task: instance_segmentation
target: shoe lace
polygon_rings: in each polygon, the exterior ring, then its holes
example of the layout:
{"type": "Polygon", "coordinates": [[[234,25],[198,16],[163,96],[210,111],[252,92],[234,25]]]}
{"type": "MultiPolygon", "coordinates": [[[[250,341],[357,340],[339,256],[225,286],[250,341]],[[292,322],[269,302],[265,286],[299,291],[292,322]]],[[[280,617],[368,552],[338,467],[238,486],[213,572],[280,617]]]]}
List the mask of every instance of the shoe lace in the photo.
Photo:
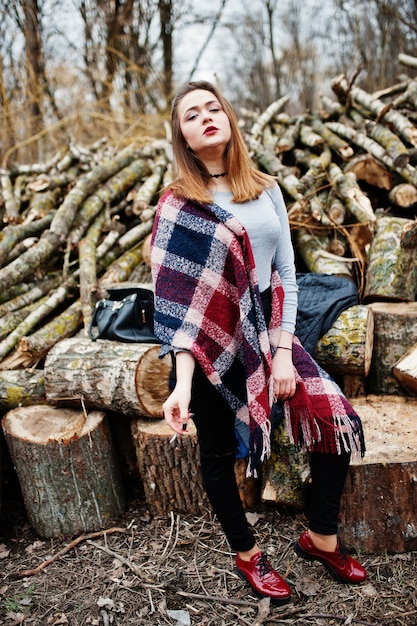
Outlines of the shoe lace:
{"type": "Polygon", "coordinates": [[[258,569],[260,578],[262,578],[266,576],[270,573],[274,571],[268,560],[265,554],[263,553],[260,557],[256,564],[258,569]]]}
{"type": "Polygon", "coordinates": [[[348,551],[339,539],[337,549],[338,554],[341,562],[343,566],[345,565],[348,558],[348,551]]]}

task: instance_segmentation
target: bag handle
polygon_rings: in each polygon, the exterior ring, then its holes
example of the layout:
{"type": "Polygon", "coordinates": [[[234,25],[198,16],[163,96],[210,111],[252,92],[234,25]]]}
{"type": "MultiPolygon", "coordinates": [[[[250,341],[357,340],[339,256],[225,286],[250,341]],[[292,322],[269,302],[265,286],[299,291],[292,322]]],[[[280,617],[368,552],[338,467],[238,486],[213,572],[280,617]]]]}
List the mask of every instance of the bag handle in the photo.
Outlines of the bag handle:
{"type": "Polygon", "coordinates": [[[88,333],[91,339],[94,341],[101,338],[107,331],[116,315],[118,311],[123,305],[123,301],[120,301],[120,305],[118,302],[115,302],[112,308],[112,312],[105,326],[99,334],[95,335],[93,333],[93,328],[96,324],[96,320],[99,309],[103,308],[105,304],[104,300],[100,300],[100,301],[96,303],[91,321],[89,327],[88,333]]]}

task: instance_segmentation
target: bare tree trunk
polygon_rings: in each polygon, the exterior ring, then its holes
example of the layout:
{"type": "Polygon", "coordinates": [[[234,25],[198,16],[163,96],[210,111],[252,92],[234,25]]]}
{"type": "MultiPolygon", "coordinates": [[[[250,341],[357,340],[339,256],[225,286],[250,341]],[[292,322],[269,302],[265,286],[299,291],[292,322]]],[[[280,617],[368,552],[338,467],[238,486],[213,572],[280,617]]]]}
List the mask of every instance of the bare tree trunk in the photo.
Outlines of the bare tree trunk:
{"type": "Polygon", "coordinates": [[[9,97],[7,91],[4,73],[4,65],[2,56],[0,54],[0,106],[2,110],[3,121],[0,138],[0,160],[2,161],[4,155],[13,144],[14,134],[14,129],[13,120],[11,115],[9,97]]]}
{"type": "Polygon", "coordinates": [[[119,62],[120,40],[123,33],[125,22],[128,20],[133,8],[134,0],[129,0],[124,4],[117,2],[109,4],[114,7],[113,11],[108,10],[106,22],[107,29],[106,38],[105,63],[106,71],[106,79],[103,85],[104,101],[104,106],[109,105],[110,100],[113,90],[113,85],[116,72],[119,62]]]}
{"type": "Polygon", "coordinates": [[[159,0],[159,10],[161,31],[161,37],[163,48],[163,66],[164,68],[163,83],[164,94],[167,105],[168,105],[172,96],[173,86],[173,33],[174,25],[172,0],[165,1],[163,0],[159,0]]]}
{"type": "MultiPolygon", "coordinates": [[[[39,78],[42,72],[41,67],[41,42],[39,34],[39,9],[37,0],[20,0],[24,14],[24,32],[26,44],[26,94],[29,104],[28,136],[34,136],[40,129],[42,115],[41,110],[41,100],[39,78]]],[[[32,151],[31,158],[38,159],[37,148],[37,143],[32,143],[27,149],[32,151]]]]}
{"type": "Polygon", "coordinates": [[[281,75],[280,64],[277,57],[275,44],[274,29],[273,20],[275,7],[276,3],[271,0],[266,0],[266,8],[268,16],[269,45],[272,61],[273,72],[275,84],[275,97],[279,99],[281,91],[280,84],[281,80],[281,75]]]}

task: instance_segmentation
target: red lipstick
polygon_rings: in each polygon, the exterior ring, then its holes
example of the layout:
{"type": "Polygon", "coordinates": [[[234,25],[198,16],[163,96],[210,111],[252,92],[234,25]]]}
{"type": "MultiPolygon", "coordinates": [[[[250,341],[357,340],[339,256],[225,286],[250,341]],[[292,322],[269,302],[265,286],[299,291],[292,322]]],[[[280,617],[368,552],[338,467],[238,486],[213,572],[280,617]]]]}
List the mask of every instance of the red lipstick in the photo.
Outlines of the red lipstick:
{"type": "Polygon", "coordinates": [[[213,134],[218,131],[218,128],[217,128],[213,126],[210,126],[206,128],[204,132],[205,135],[209,134],[213,134]]]}

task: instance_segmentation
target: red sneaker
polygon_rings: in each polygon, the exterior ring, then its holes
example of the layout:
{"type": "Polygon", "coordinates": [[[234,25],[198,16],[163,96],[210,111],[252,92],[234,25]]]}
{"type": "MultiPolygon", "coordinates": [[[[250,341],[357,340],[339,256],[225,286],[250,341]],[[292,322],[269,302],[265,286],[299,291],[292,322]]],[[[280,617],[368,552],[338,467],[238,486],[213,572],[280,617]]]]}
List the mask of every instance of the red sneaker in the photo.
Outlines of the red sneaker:
{"type": "Polygon", "coordinates": [[[337,580],[344,583],[359,583],[364,581],[367,576],[366,570],[346,552],[338,538],[337,549],[333,552],[324,551],[317,548],[313,544],[308,531],[304,531],[295,545],[295,551],[299,557],[312,561],[317,560],[321,562],[332,575],[337,580]]]}
{"type": "Polygon", "coordinates": [[[270,597],[274,604],[282,604],[290,600],[291,593],[291,589],[282,577],[273,569],[266,556],[263,552],[259,552],[251,557],[250,561],[243,561],[237,553],[236,558],[236,565],[239,576],[248,582],[258,597],[270,597]]]}

